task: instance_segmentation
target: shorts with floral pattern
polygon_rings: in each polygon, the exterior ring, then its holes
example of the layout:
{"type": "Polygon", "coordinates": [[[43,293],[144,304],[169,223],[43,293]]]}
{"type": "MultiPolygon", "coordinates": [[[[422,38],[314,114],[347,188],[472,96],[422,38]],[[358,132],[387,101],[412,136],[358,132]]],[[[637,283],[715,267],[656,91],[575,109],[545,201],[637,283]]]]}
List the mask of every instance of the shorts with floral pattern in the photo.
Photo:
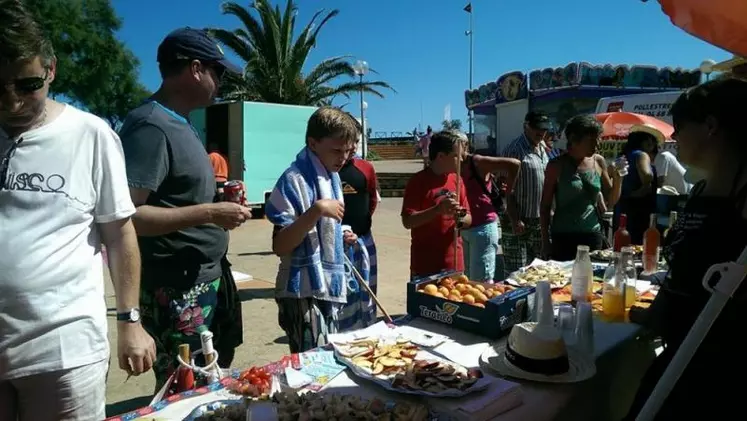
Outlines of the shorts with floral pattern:
{"type": "MultiPolygon", "coordinates": [[[[178,365],[176,358],[180,344],[189,344],[192,352],[201,349],[200,333],[209,329],[213,334],[213,343],[219,357],[218,363],[223,369],[231,366],[235,349],[243,340],[241,306],[233,279],[227,279],[226,270],[223,276],[210,282],[197,284],[188,289],[158,288],[152,290],[141,288],[140,302],[143,328],[153,337],[156,344],[157,358],[153,368],[156,376],[156,391],[160,389],[178,365]]],[[[197,360],[198,365],[203,365],[204,361],[197,360]]]]}

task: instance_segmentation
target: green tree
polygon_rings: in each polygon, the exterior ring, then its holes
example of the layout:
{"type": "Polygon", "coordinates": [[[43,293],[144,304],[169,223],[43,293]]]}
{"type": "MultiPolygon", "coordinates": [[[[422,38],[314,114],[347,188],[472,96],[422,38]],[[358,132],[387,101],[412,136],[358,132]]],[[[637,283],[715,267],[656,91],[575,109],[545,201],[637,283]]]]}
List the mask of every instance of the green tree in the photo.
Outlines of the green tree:
{"type": "Polygon", "coordinates": [[[442,122],[442,126],[444,130],[461,130],[462,126],[462,121],[458,119],[453,119],[451,120],[445,120],[442,122]]]}
{"type": "Polygon", "coordinates": [[[221,97],[228,100],[248,100],[275,103],[318,106],[328,104],[337,96],[347,97],[362,90],[377,97],[384,97],[379,88],[394,90],[384,81],[366,81],[362,83],[355,81],[355,73],[347,55],[324,59],[304,75],[303,70],[310,52],[316,45],[319,33],[327,22],[339,14],[338,10],[327,11],[319,10],[295,39],[296,9],[294,0],[288,0],[283,11],[277,6],[273,8],[268,0],[256,0],[247,8],[233,2],[222,3],[222,14],[236,17],[241,23],[242,27],[232,30],[216,28],[209,30],[213,36],[245,62],[243,75],[229,76],[224,80],[221,97]],[[353,77],[353,81],[334,84],[340,77],[353,77]]]}
{"type": "Polygon", "coordinates": [[[25,0],[26,7],[33,13],[55,48],[57,59],[57,75],[51,86],[51,95],[70,101],[107,120],[114,128],[129,111],[145,99],[150,93],[138,80],[138,60],[131,51],[115,37],[115,32],[121,28],[122,22],[116,14],[109,0],[25,0]]]}

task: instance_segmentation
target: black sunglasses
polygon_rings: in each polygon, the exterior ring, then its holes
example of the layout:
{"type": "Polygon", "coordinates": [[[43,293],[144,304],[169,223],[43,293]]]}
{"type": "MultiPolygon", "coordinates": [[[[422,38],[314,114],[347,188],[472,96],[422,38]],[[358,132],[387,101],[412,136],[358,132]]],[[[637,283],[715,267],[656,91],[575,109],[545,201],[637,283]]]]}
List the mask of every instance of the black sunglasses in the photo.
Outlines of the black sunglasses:
{"type": "Polygon", "coordinates": [[[48,77],[48,70],[46,70],[43,76],[39,77],[32,77],[20,78],[13,81],[4,86],[13,86],[15,91],[21,94],[30,94],[35,92],[43,88],[48,77]]]}

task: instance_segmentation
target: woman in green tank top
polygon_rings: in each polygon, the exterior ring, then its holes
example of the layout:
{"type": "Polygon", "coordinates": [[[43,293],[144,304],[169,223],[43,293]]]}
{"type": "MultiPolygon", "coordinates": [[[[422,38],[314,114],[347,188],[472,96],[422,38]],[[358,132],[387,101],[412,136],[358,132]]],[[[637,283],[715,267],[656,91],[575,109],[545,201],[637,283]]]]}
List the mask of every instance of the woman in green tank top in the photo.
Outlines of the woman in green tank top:
{"type": "Polygon", "coordinates": [[[567,122],[565,132],[568,144],[566,152],[550,162],[546,169],[540,215],[543,257],[560,261],[567,261],[575,259],[577,245],[587,245],[592,250],[602,249],[605,243],[600,223],[599,215],[615,204],[619,198],[622,180],[617,171],[612,170],[613,176],[608,173],[606,161],[602,156],[595,153],[603,129],[592,115],[578,115],[567,122]]]}

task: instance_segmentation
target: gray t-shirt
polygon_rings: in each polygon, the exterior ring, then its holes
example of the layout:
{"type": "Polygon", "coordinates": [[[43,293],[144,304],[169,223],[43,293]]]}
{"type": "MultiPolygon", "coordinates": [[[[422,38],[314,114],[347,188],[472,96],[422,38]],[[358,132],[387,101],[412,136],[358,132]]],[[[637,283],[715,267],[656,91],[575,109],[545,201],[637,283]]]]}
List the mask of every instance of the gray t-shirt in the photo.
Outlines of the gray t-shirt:
{"type": "MultiPolygon", "coordinates": [[[[186,119],[156,102],[151,101],[140,106],[128,114],[120,131],[120,135],[124,151],[129,187],[151,190],[146,205],[170,208],[183,207],[213,202],[216,194],[216,184],[207,153],[195,130],[186,119]]],[[[138,237],[142,260],[142,285],[149,288],[166,287],[184,288],[199,283],[213,280],[221,277],[221,261],[228,248],[228,233],[215,224],[205,224],[154,237],[138,237]]]]}

